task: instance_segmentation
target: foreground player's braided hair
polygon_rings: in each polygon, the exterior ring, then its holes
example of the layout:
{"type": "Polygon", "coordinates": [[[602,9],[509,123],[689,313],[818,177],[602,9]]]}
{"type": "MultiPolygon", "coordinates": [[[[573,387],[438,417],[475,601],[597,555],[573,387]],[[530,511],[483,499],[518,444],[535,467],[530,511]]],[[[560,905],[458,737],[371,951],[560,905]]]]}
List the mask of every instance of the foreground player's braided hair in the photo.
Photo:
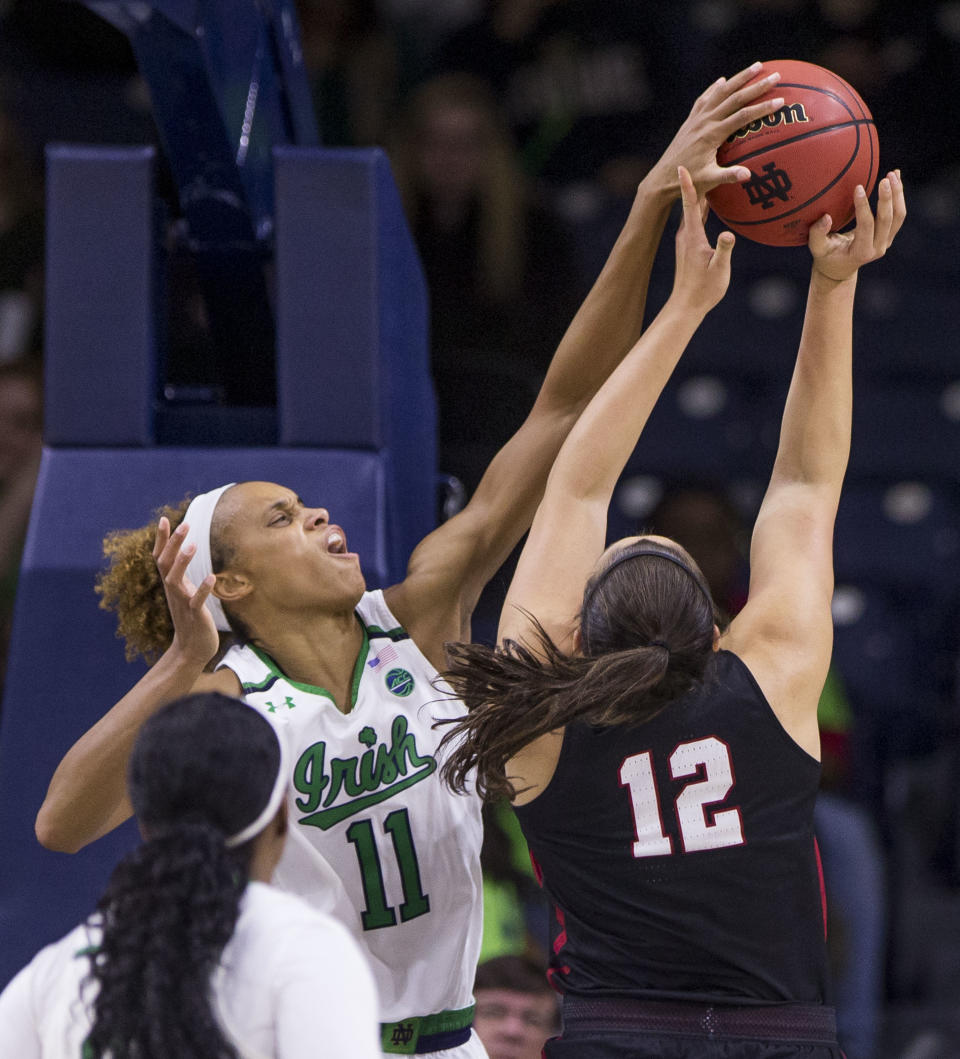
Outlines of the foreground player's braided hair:
{"type": "Polygon", "coordinates": [[[91,955],[91,977],[100,986],[93,1004],[93,1024],[85,1053],[96,1059],[234,1059],[237,1053],[224,1037],[210,1006],[210,977],[236,925],[241,897],[247,884],[253,840],[229,849],[226,840],[252,823],[270,802],[280,767],[280,746],[269,722],[243,703],[215,692],[179,699],[146,722],[133,749],[128,778],[130,798],[146,841],[119,863],[97,908],[102,918],[102,943],[91,955]]]}
{"type": "Polygon", "coordinates": [[[455,792],[464,792],[474,767],[478,792],[485,798],[513,798],[517,792],[506,774],[507,761],[535,739],[577,721],[597,726],[643,723],[701,680],[713,648],[715,608],[703,576],[667,545],[640,541],[624,548],[586,586],[580,617],[582,654],[569,655],[560,650],[533,615],[534,648],[509,639],[501,647],[460,643],[447,645],[448,666],[442,677],[467,707],[467,715],[450,723],[442,745],[450,751],[440,773],[455,792]]]}

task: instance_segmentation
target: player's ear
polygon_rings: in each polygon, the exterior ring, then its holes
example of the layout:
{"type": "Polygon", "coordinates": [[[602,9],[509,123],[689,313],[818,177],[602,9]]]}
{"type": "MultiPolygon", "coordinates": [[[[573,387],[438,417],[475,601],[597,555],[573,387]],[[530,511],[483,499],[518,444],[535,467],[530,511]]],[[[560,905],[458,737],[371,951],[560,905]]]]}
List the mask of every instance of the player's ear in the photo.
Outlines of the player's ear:
{"type": "Polygon", "coordinates": [[[224,603],[234,603],[246,597],[253,589],[253,584],[244,574],[230,571],[216,574],[216,581],[212,592],[224,603]]]}

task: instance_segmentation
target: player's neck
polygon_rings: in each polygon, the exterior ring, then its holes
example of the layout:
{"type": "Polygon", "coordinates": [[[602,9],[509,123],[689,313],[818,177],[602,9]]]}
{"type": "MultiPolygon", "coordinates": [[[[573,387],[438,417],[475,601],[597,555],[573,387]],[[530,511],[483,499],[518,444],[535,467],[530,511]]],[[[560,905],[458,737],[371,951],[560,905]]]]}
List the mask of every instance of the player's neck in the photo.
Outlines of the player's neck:
{"type": "Polygon", "coordinates": [[[351,695],[356,661],[364,640],[363,627],[353,610],[342,614],[302,616],[273,624],[274,632],[268,637],[258,637],[255,644],[270,656],[286,677],[295,682],[325,689],[332,695],[339,709],[346,713],[351,707],[351,695]]]}

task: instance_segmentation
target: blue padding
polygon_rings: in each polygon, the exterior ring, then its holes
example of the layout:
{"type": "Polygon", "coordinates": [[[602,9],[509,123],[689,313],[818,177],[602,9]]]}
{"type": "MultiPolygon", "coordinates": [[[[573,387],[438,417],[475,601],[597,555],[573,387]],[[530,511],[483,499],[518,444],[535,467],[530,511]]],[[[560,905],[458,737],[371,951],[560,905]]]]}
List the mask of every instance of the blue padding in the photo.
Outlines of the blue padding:
{"type": "Polygon", "coordinates": [[[50,146],[47,150],[47,242],[45,352],[45,439],[52,445],[146,445],[152,440],[152,412],[155,390],[154,280],[152,176],[154,153],[151,147],[121,148],[50,146]]]}
{"type": "MultiPolygon", "coordinates": [[[[429,370],[425,282],[386,157],[381,150],[292,148],[278,147],[274,152],[276,173],[277,347],[280,444],[347,447],[388,450],[393,465],[389,484],[404,507],[415,513],[431,512],[435,465],[435,404],[429,370]]],[[[400,526],[399,550],[406,555],[430,527],[432,513],[426,523],[415,517],[400,526]]]]}
{"type": "Polygon", "coordinates": [[[146,525],[154,508],[232,480],[265,479],[293,487],[305,500],[329,508],[331,519],[345,528],[351,550],[359,552],[370,587],[396,580],[399,572],[388,565],[387,539],[393,521],[386,504],[384,460],[375,453],[278,449],[166,450],[47,450],[44,454],[23,562],[0,730],[0,967],[0,986],[43,945],[62,934],[90,911],[119,855],[136,839],[129,827],[72,857],[43,850],[34,838],[33,822],[56,764],[72,743],[130,688],[144,669],[124,662],[122,644],[114,637],[114,617],[98,610],[93,581],[101,563],[101,539],[108,530],[146,525]]]}

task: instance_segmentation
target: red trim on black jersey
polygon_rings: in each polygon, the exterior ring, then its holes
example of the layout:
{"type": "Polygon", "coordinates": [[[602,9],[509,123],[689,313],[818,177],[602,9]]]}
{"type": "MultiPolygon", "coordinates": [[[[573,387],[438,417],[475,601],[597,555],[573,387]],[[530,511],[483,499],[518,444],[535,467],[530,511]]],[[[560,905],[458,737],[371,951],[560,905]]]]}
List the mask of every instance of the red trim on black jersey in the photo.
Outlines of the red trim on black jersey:
{"type": "Polygon", "coordinates": [[[561,928],[554,940],[553,945],[553,952],[558,955],[560,951],[567,943],[567,933],[565,923],[565,916],[563,911],[559,906],[555,905],[554,910],[558,924],[561,928]]]}
{"type": "Polygon", "coordinates": [[[819,846],[816,837],[814,837],[814,848],[819,881],[823,922],[824,938],[826,941],[827,935],[827,901],[825,883],[819,846]]]}
{"type": "Polygon", "coordinates": [[[536,880],[539,886],[543,889],[543,872],[532,850],[528,850],[529,856],[536,880]]]}

